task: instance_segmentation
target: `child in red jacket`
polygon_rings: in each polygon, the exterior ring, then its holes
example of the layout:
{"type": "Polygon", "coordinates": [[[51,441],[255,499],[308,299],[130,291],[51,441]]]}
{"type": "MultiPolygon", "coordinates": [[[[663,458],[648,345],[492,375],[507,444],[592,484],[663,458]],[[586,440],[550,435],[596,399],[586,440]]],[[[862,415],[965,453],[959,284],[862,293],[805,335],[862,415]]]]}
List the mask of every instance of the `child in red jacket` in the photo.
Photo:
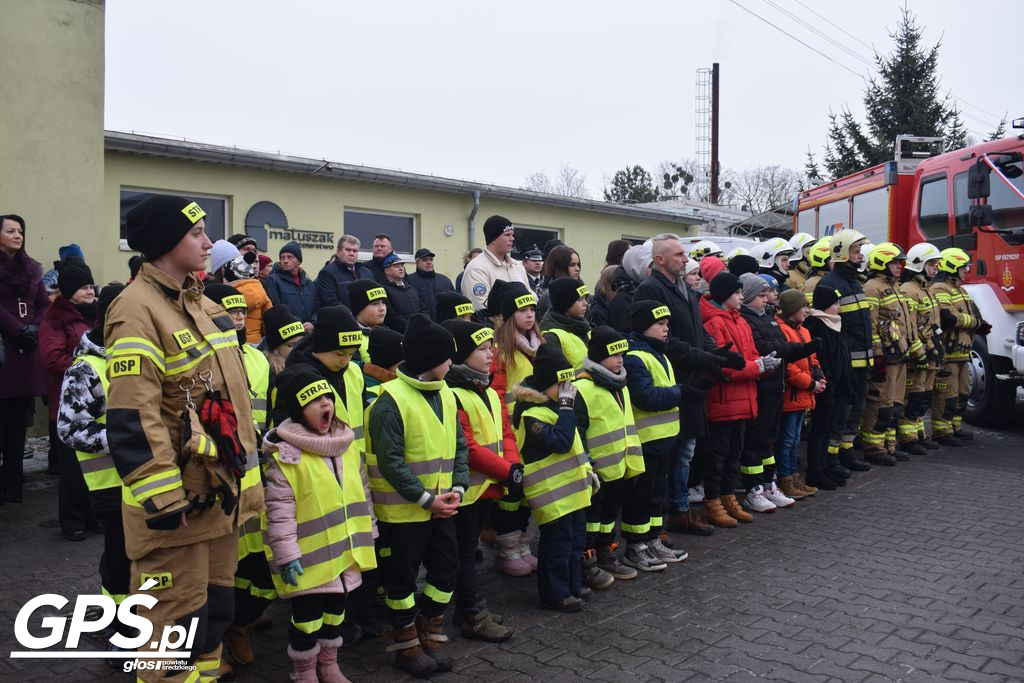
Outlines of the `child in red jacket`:
{"type": "MultiPolygon", "coordinates": [[[[456,350],[452,357],[453,365],[444,379],[456,396],[458,418],[467,443],[470,480],[455,520],[460,559],[460,572],[454,593],[456,610],[462,621],[463,637],[491,642],[503,642],[512,636],[513,630],[502,624],[501,617],[490,613],[477,594],[475,558],[480,531],[496,500],[501,499],[507,486],[510,497],[522,496],[523,468],[505,404],[494,389],[489,387],[493,330],[475,322],[454,319],[441,322],[455,337],[456,350]]],[[[511,546],[515,561],[524,565],[522,574],[529,574],[532,568],[521,558],[518,546],[521,533],[516,517],[505,524],[512,526],[511,546]]],[[[502,529],[503,515],[497,512],[494,519],[500,543],[509,536],[507,529],[502,529]]]]}
{"type": "Polygon", "coordinates": [[[734,493],[739,477],[739,467],[746,423],[757,416],[757,377],[774,369],[782,362],[773,353],[767,356],[758,355],[749,325],[739,313],[743,299],[740,279],[731,273],[722,271],[711,280],[709,294],[701,300],[701,315],[705,330],[719,346],[731,343],[736,351],[744,356],[746,363],[742,370],[722,368],[730,382],[714,385],[707,393],[708,418],[707,459],[704,475],[704,503],[708,521],[720,527],[735,527],[738,521],[752,522],[754,517],[742,509],[736,500],[734,493]]]}

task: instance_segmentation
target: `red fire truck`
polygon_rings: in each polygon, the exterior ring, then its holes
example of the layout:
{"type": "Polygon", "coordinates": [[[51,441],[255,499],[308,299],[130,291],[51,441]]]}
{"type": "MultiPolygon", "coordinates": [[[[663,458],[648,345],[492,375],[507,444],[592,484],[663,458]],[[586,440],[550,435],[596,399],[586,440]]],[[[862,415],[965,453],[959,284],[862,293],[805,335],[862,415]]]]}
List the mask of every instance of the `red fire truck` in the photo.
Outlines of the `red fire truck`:
{"type": "MultiPolygon", "coordinates": [[[[984,319],[994,326],[988,338],[976,337],[970,370],[971,391],[966,418],[976,424],[991,425],[1007,419],[1012,413],[1018,386],[1024,385],[1024,183],[1024,134],[949,152],[943,151],[943,139],[898,135],[893,160],[799,193],[795,200],[795,230],[819,237],[849,228],[858,230],[872,242],[894,241],[905,249],[926,240],[941,249],[956,246],[972,254],[973,263],[966,287],[984,319]]],[[[1024,118],[1013,121],[1014,129],[1024,128],[1024,118]]]]}

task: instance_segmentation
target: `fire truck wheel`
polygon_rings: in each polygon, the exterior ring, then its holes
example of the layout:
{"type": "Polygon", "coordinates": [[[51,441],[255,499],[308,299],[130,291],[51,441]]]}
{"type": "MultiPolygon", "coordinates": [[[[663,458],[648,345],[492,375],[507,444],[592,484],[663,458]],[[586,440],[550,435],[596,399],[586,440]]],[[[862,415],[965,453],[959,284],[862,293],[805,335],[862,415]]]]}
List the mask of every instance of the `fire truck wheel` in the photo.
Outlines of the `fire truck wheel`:
{"type": "Polygon", "coordinates": [[[998,370],[995,359],[989,354],[982,338],[975,338],[970,361],[968,366],[969,378],[969,395],[964,418],[974,425],[990,427],[1005,424],[1012,417],[1016,398],[1016,386],[1009,382],[998,380],[996,376],[998,370]]]}

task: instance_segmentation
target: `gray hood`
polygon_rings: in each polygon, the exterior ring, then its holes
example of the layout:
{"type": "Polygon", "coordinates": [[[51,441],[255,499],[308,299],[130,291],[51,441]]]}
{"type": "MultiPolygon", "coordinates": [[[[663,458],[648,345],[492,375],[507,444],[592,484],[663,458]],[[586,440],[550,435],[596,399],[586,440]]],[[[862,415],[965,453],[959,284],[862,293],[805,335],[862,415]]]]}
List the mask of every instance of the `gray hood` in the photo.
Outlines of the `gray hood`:
{"type": "Polygon", "coordinates": [[[652,248],[648,243],[634,246],[627,250],[623,257],[622,265],[627,274],[634,282],[639,283],[643,282],[647,277],[649,273],[648,268],[652,261],[652,248]]]}

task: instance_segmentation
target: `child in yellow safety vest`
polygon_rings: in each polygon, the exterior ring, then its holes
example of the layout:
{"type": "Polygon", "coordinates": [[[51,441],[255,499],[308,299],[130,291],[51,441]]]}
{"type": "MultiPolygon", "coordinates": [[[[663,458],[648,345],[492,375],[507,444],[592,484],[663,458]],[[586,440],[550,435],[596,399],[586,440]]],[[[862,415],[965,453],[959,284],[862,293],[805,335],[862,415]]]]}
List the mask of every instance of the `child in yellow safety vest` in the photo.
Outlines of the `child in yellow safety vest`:
{"type": "Polygon", "coordinates": [[[553,280],[549,286],[550,308],[544,315],[540,324],[546,342],[555,345],[563,354],[576,370],[581,369],[587,354],[587,345],[591,332],[590,324],[586,319],[588,289],[581,280],[565,277],[553,280]]]}
{"type": "Polygon", "coordinates": [[[624,369],[624,355],[630,344],[620,333],[609,326],[599,326],[593,330],[588,347],[588,354],[575,385],[578,391],[575,405],[578,422],[578,430],[601,483],[587,510],[587,544],[583,559],[583,582],[592,589],[609,588],[615,579],[628,580],[637,577],[636,569],[622,564],[617,557],[614,526],[621,512],[624,484],[628,480],[644,473],[644,461],[624,369]]]}
{"type": "Polygon", "coordinates": [[[587,457],[578,430],[574,407],[577,391],[572,382],[575,374],[571,364],[554,344],[545,344],[540,347],[534,360],[533,373],[523,384],[510,390],[516,401],[512,420],[524,466],[524,493],[540,530],[537,577],[541,606],[555,611],[574,612],[581,610],[591,590],[583,585],[580,559],[586,546],[586,510],[591,500],[591,489],[600,489],[600,482],[587,457]]]}
{"type": "Polygon", "coordinates": [[[266,499],[268,559],[274,571],[274,584],[281,597],[291,601],[292,616],[288,630],[288,652],[294,668],[293,680],[305,683],[345,681],[337,662],[347,594],[362,584],[361,571],[376,567],[374,544],[376,521],[369,501],[368,482],[362,468],[353,430],[334,415],[335,393],[328,381],[308,365],[289,367],[278,378],[278,400],[284,404],[288,418],[267,435],[263,449],[268,456],[266,499]]]}
{"type": "MultiPolygon", "coordinates": [[[[499,550],[496,565],[510,551],[516,562],[523,563],[518,547],[520,534],[515,526],[511,534],[502,527],[512,515],[504,510],[494,510],[494,503],[503,497],[522,499],[523,468],[505,405],[496,392],[489,387],[493,331],[482,324],[460,320],[447,320],[441,324],[455,336],[456,351],[452,358],[454,364],[444,379],[456,396],[459,422],[466,438],[468,463],[470,471],[469,484],[455,520],[460,557],[460,573],[455,592],[456,613],[462,622],[462,635],[467,638],[502,643],[513,635],[513,630],[503,624],[503,617],[490,612],[477,593],[475,558],[482,525],[493,512],[499,550]]],[[[533,571],[526,564],[525,573],[533,571]]]]}

